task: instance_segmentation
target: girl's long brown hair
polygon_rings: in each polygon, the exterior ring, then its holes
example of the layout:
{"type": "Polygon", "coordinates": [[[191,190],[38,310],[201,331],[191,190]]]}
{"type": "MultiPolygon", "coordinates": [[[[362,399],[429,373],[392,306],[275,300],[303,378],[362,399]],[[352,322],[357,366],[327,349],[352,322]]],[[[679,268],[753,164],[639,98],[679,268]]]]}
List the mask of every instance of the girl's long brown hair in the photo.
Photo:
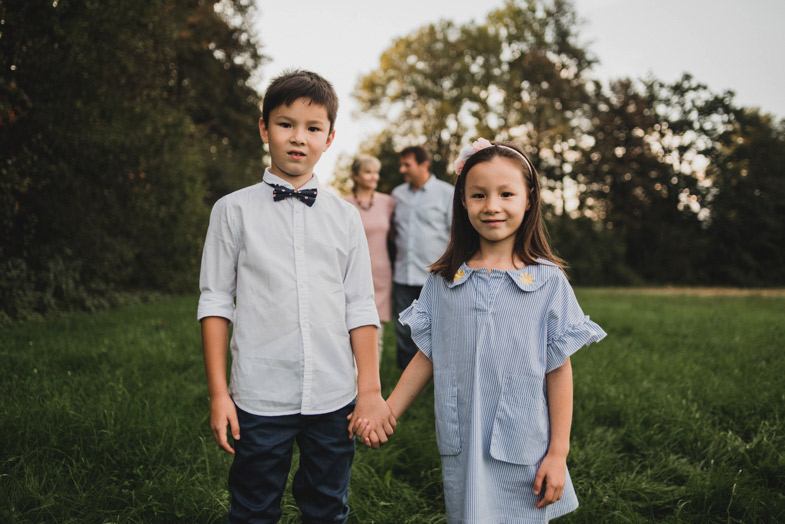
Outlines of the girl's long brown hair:
{"type": "Polygon", "coordinates": [[[472,167],[480,163],[489,161],[496,157],[508,159],[519,166],[529,193],[530,208],[526,212],[522,223],[515,234],[514,253],[527,265],[536,264],[537,257],[547,260],[563,269],[566,265],[564,261],[554,254],[550,246],[546,229],[542,219],[539,177],[533,166],[520,150],[507,144],[495,144],[474,154],[466,162],[459,174],[453,200],[453,213],[449,244],[443,256],[429,267],[431,271],[450,281],[462,264],[470,259],[479,250],[479,235],[470,223],[466,209],[463,204],[467,176],[472,167]]]}

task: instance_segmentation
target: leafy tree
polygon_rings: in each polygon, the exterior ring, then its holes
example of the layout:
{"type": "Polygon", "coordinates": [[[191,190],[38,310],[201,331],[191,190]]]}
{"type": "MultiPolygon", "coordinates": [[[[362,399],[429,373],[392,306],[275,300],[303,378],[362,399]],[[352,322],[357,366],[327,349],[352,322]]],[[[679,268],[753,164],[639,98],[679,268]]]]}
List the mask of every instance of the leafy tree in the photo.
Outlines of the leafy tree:
{"type": "Polygon", "coordinates": [[[735,107],[732,92],[716,94],[687,74],[675,82],[621,79],[605,84],[589,78],[594,59],[580,41],[578,16],[569,0],[509,0],[499,9],[490,13],[483,22],[460,25],[443,20],[398,39],[382,54],[377,68],[361,78],[354,91],[362,109],[388,122],[385,130],[362,145],[362,149],[380,157],[391,188],[399,182],[396,151],[411,143],[422,143],[434,153],[433,171],[442,178],[451,178],[450,160],[455,158],[461,145],[479,136],[518,144],[530,155],[541,174],[549,207],[545,214],[562,255],[576,262],[572,271],[578,283],[703,283],[757,285],[783,282],[783,184],[783,124],[757,112],[735,107]]]}
{"type": "Polygon", "coordinates": [[[711,147],[707,129],[701,129],[707,101],[715,98],[705,88],[687,76],[672,85],[665,85],[655,80],[642,83],[626,79],[612,82],[608,89],[597,92],[592,119],[592,145],[586,150],[581,163],[576,167],[581,213],[601,221],[614,235],[622,247],[620,263],[646,281],[665,283],[692,281],[700,277],[694,241],[702,233],[699,219],[701,190],[697,173],[700,162],[711,147]]]}
{"type": "Polygon", "coordinates": [[[575,146],[580,132],[579,123],[589,99],[585,74],[593,61],[577,42],[577,16],[570,2],[558,0],[518,2],[509,0],[501,9],[491,12],[482,26],[471,23],[458,26],[448,20],[426,26],[406,37],[398,39],[382,54],[378,68],[361,79],[354,93],[362,108],[388,121],[390,134],[397,149],[410,142],[424,143],[434,154],[434,173],[445,178],[452,172],[448,165],[467,138],[480,135],[523,144],[547,177],[560,182],[564,174],[559,159],[575,146]]]}
{"type": "Polygon", "coordinates": [[[230,188],[245,184],[260,164],[258,141],[249,139],[256,129],[258,95],[248,85],[249,77],[261,59],[251,35],[240,20],[250,7],[248,0],[225,0],[221,2],[109,0],[105,1],[33,0],[2,3],[0,45],[0,175],[0,273],[8,276],[0,277],[0,302],[6,314],[17,316],[28,310],[45,310],[61,306],[87,306],[107,290],[150,288],[175,291],[193,287],[209,202],[230,188]]]}
{"type": "Polygon", "coordinates": [[[380,117],[386,118],[394,130],[394,149],[400,149],[406,145],[417,143],[425,145],[432,153],[432,169],[439,177],[448,178],[447,165],[453,152],[460,146],[459,139],[467,132],[466,125],[457,115],[480,96],[478,86],[490,84],[488,63],[481,67],[471,66],[484,60],[483,56],[498,56],[500,49],[498,41],[490,38],[486,31],[469,26],[457,27],[451,22],[443,21],[426,26],[407,37],[398,39],[380,57],[380,67],[360,80],[355,92],[362,109],[380,117]]]}
{"type": "Polygon", "coordinates": [[[772,117],[751,109],[739,109],[733,112],[733,120],[717,138],[718,148],[708,169],[711,182],[711,191],[707,199],[710,207],[707,235],[710,240],[706,250],[707,258],[705,262],[713,280],[738,285],[785,285],[785,248],[782,243],[785,238],[785,122],[776,123],[772,117]]]}

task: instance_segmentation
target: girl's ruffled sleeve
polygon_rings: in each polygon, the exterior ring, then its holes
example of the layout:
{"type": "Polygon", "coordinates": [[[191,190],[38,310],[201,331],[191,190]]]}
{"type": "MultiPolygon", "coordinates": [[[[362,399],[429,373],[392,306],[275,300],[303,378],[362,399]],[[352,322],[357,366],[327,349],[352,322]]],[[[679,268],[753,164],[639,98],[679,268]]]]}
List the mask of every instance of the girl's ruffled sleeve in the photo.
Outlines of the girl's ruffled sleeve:
{"type": "Polygon", "coordinates": [[[547,323],[548,332],[547,349],[547,364],[546,373],[551,371],[563,365],[570,356],[583,346],[602,340],[606,335],[603,329],[584,314],[579,305],[572,289],[565,277],[561,275],[549,307],[547,323]]]}
{"type": "Polygon", "coordinates": [[[418,299],[414,300],[411,305],[400,313],[399,318],[400,323],[410,327],[413,340],[418,347],[428,358],[432,360],[432,315],[433,275],[429,275],[418,299]]]}

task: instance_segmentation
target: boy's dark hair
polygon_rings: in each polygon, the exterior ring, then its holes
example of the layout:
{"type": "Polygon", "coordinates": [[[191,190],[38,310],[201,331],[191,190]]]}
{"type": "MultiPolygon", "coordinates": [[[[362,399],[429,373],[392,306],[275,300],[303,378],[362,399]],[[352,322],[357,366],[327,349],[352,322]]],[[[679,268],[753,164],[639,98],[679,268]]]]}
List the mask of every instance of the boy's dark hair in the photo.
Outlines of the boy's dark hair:
{"type": "Polygon", "coordinates": [[[453,203],[453,215],[449,243],[445,252],[430,268],[432,272],[440,275],[446,280],[451,281],[461,264],[469,260],[479,249],[479,235],[470,222],[467,211],[463,204],[467,175],[473,166],[500,157],[511,161],[519,167],[528,191],[529,208],[525,213],[523,221],[515,234],[514,253],[527,265],[536,264],[536,258],[546,259],[563,269],[565,265],[564,261],[554,254],[550,246],[546,229],[542,219],[539,177],[533,166],[519,149],[506,144],[495,144],[473,154],[465,163],[456,182],[453,203]]]}
{"type": "Polygon", "coordinates": [[[425,162],[430,162],[430,155],[424,147],[417,145],[409,146],[403,149],[399,155],[399,159],[409,155],[413,155],[417,164],[422,164],[425,162]]]}
{"type": "Polygon", "coordinates": [[[319,75],[310,71],[302,70],[289,70],[274,79],[269,86],[264,96],[262,108],[262,118],[265,126],[269,126],[269,118],[271,111],[282,105],[289,105],[301,98],[307,99],[312,103],[325,106],[330,124],[330,133],[333,129],[338,109],[338,98],[331,83],[319,75]]]}

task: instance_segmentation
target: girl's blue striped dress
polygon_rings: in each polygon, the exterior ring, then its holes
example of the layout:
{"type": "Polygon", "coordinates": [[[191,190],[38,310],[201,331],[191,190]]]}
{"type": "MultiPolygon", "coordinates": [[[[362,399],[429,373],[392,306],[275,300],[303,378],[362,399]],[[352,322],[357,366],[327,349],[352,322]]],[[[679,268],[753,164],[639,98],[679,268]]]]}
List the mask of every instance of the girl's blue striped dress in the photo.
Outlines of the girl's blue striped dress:
{"type": "Polygon", "coordinates": [[[473,269],[463,264],[451,282],[435,274],[430,275],[419,298],[400,315],[400,322],[411,327],[413,339],[421,350],[433,363],[437,445],[441,456],[448,523],[527,524],[544,522],[574,510],[578,503],[568,472],[563,499],[538,511],[533,484],[538,467],[547,450],[549,441],[549,421],[545,374],[563,364],[569,356],[583,346],[603,339],[606,333],[583,313],[563,272],[551,263],[538,258],[538,263],[513,271],[473,269]]]}

